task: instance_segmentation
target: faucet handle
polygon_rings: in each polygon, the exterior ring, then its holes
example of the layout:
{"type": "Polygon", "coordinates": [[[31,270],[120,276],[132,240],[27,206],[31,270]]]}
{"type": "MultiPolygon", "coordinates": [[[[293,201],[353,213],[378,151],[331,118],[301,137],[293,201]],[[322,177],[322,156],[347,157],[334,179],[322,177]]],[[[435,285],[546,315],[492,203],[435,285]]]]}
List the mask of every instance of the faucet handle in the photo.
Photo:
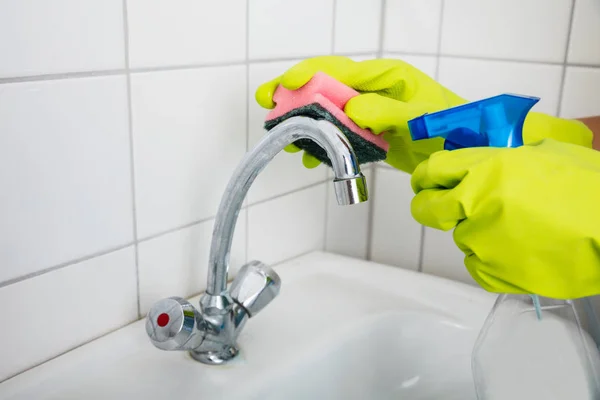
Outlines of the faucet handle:
{"type": "Polygon", "coordinates": [[[231,285],[230,290],[231,297],[248,312],[249,317],[254,316],[275,298],[279,293],[281,282],[280,278],[274,270],[263,263],[259,261],[252,261],[242,267],[231,285]]]}
{"type": "Polygon", "coordinates": [[[153,345],[158,348],[164,350],[189,350],[198,347],[204,339],[206,330],[203,328],[205,324],[204,320],[200,314],[192,304],[181,298],[177,297],[169,297],[161,300],[154,304],[148,313],[146,320],[146,331],[153,345]]]}

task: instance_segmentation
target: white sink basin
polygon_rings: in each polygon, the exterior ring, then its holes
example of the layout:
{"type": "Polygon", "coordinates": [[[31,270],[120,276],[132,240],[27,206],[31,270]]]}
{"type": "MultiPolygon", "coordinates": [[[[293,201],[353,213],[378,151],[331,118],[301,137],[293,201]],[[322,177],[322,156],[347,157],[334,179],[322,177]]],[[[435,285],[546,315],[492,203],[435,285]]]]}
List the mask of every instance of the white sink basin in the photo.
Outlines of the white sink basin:
{"type": "Polygon", "coordinates": [[[256,317],[249,320],[239,339],[241,354],[232,362],[223,366],[208,366],[192,360],[186,353],[161,351],[150,345],[142,320],[0,384],[1,399],[284,399],[475,399],[470,363],[471,352],[480,328],[496,297],[474,287],[427,275],[339,256],[318,252],[281,264],[275,268],[283,280],[280,295],[256,317]]]}

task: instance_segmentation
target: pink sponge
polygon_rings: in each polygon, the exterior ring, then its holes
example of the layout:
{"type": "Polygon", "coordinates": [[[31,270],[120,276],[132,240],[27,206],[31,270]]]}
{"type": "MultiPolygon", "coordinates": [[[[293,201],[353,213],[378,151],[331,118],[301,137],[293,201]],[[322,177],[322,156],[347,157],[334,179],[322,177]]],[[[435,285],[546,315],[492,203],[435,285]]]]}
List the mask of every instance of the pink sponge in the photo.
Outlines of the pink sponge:
{"type": "MultiPolygon", "coordinates": [[[[293,91],[279,86],[274,94],[273,99],[276,104],[275,108],[268,113],[265,124],[265,129],[270,129],[274,126],[291,117],[300,115],[318,119],[326,119],[333,123],[343,132],[350,142],[360,163],[379,161],[385,159],[389,146],[382,136],[373,134],[370,130],[361,128],[357,125],[344,113],[343,109],[348,101],[359,94],[358,92],[322,72],[317,72],[309,82],[302,87],[293,91]]],[[[322,148],[309,139],[302,139],[293,143],[311,154],[326,164],[331,165],[330,161],[322,148]]]]}

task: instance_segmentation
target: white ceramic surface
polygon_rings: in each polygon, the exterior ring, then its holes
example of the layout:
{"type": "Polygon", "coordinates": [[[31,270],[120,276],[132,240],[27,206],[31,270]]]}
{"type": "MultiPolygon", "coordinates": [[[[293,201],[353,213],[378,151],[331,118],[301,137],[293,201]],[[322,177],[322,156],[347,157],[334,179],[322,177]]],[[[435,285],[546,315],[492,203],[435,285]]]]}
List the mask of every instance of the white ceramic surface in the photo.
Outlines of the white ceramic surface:
{"type": "Polygon", "coordinates": [[[436,0],[425,1],[415,0],[389,0],[385,2],[384,23],[384,31],[383,50],[389,52],[411,52],[433,54],[437,52],[439,45],[440,16],[442,11],[442,0],[436,0]]]}
{"type": "Polygon", "coordinates": [[[126,79],[122,76],[100,77],[0,84],[0,267],[0,282],[18,277],[125,245],[133,240],[130,165],[130,149],[128,129],[126,79]]]}
{"type": "Polygon", "coordinates": [[[225,366],[208,366],[193,361],[186,353],[161,351],[154,348],[146,336],[142,320],[0,384],[0,399],[264,399],[424,399],[467,400],[475,398],[469,358],[475,339],[495,297],[478,288],[415,272],[321,252],[315,252],[275,267],[282,279],[281,295],[260,314],[248,322],[239,339],[240,357],[225,366]]]}
{"type": "MultiPolygon", "coordinates": [[[[0,1],[0,51],[2,55],[0,66],[0,78],[74,72],[119,69],[125,66],[123,11],[123,2],[119,0],[89,1],[69,0],[60,0],[48,1],[44,0],[12,1],[0,1]]],[[[69,109],[70,115],[75,115],[76,109],[69,109]]],[[[95,124],[90,121],[90,128],[95,124]]]]}
{"type": "Polygon", "coordinates": [[[355,398],[390,398],[404,393],[409,398],[436,398],[436,393],[446,392],[445,399],[473,399],[469,363],[470,349],[494,297],[478,289],[426,275],[340,256],[316,252],[275,267],[282,279],[282,289],[279,297],[260,314],[248,322],[239,339],[242,354],[235,362],[219,368],[196,363],[184,352],[165,352],[154,348],[146,336],[143,321],[137,322],[3,383],[0,387],[0,399],[110,399],[133,398],[156,399],[265,399],[324,398],[328,399],[355,398]]]}
{"type": "Polygon", "coordinates": [[[600,47],[597,42],[600,37],[600,2],[596,0],[579,0],[574,3],[574,13],[568,53],[568,62],[595,65],[600,65],[600,47]]]}
{"type": "Polygon", "coordinates": [[[249,2],[248,17],[248,55],[251,60],[261,60],[279,58],[290,58],[329,54],[332,49],[332,45],[334,13],[333,0],[304,0],[301,4],[284,0],[260,0],[249,2]]]}
{"type": "Polygon", "coordinates": [[[334,42],[334,49],[335,53],[347,53],[376,52],[378,48],[380,32],[382,0],[336,0],[335,5],[334,42]]]}
{"type": "Polygon", "coordinates": [[[232,62],[238,62],[245,59],[247,5],[245,0],[232,0],[227,2],[204,0],[179,0],[163,1],[127,0],[127,7],[130,67],[135,68],[232,62]]]}
{"type": "Polygon", "coordinates": [[[521,0],[490,1],[468,0],[452,0],[444,3],[441,37],[441,53],[447,55],[459,55],[475,57],[497,58],[551,62],[562,62],[565,56],[571,7],[571,1],[521,0]]]}

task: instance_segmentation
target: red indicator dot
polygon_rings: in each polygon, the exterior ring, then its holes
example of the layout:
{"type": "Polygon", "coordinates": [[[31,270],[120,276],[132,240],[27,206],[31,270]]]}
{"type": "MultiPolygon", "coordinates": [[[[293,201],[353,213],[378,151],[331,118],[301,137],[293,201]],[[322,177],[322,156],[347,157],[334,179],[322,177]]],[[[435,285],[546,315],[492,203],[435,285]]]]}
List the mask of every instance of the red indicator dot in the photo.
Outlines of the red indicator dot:
{"type": "Polygon", "coordinates": [[[168,314],[167,313],[163,313],[159,315],[157,319],[157,323],[159,327],[163,327],[167,325],[169,322],[170,318],[168,314]]]}

